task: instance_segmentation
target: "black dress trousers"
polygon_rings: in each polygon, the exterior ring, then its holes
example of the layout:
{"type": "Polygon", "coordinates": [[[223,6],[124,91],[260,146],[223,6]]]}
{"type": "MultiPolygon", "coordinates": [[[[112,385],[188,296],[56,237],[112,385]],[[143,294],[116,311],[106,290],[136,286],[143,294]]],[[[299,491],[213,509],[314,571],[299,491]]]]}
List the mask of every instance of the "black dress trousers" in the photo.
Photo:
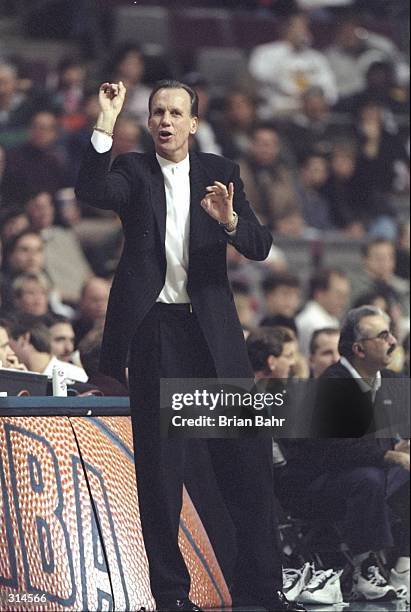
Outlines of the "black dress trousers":
{"type": "MultiPolygon", "coordinates": [[[[129,380],[135,463],[142,530],[149,563],[151,589],[157,605],[187,597],[190,589],[190,578],[178,544],[178,534],[184,476],[185,448],[188,442],[183,439],[163,439],[160,434],[160,378],[216,378],[215,367],[195,314],[188,305],[156,303],[144,319],[131,343],[129,366],[129,380]]],[[[234,573],[234,590],[252,594],[270,594],[282,585],[281,559],[276,537],[276,528],[272,490],[272,462],[271,439],[211,440],[207,442],[218,485],[236,530],[238,555],[234,573]]]]}

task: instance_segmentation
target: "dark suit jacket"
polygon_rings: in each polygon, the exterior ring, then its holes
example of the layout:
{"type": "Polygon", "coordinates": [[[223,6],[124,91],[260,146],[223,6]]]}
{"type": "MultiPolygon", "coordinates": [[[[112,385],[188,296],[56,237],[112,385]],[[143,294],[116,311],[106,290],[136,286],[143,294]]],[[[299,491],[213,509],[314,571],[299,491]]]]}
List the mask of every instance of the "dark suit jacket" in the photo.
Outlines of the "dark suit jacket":
{"type": "MultiPolygon", "coordinates": [[[[110,153],[98,154],[90,144],[80,169],[76,192],[80,199],[96,207],[115,210],[121,218],[125,237],[125,245],[114,279],[109,300],[100,366],[102,372],[124,381],[124,368],[129,345],[140,324],[155,302],[164,285],[166,270],[165,242],[166,200],[163,176],[155,155],[132,153],[118,156],[109,172],[110,153]]],[[[267,257],[273,240],[267,228],[261,226],[246,199],[237,164],[227,159],[215,155],[190,153],[190,184],[191,190],[189,264],[187,290],[195,313],[210,350],[219,377],[253,377],[227,276],[226,265],[226,245],[230,240],[240,252],[250,259],[263,260],[267,257]],[[222,228],[202,208],[200,203],[206,192],[206,187],[217,180],[225,183],[234,182],[234,208],[239,217],[235,238],[231,240],[222,228]]]]}
{"type": "MultiPolygon", "coordinates": [[[[342,364],[339,362],[329,367],[318,380],[317,395],[314,408],[313,421],[313,436],[336,438],[355,438],[373,434],[378,431],[389,427],[389,406],[398,403],[398,398],[392,398],[391,395],[400,384],[389,385],[386,379],[399,377],[389,370],[381,370],[382,384],[373,403],[371,392],[363,392],[359,387],[357,382],[342,364]]],[[[399,413],[396,406],[395,414],[399,413]]]]}

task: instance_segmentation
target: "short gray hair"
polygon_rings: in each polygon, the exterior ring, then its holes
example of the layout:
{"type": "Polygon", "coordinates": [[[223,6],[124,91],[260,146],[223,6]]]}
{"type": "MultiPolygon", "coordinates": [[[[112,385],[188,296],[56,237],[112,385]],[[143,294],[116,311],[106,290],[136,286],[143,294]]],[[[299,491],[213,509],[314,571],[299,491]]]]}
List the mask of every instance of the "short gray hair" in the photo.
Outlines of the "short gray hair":
{"type": "Polygon", "coordinates": [[[388,321],[390,320],[387,314],[381,310],[381,309],[371,305],[364,305],[357,308],[351,309],[347,314],[341,325],[340,339],[338,349],[340,354],[345,357],[348,358],[353,355],[352,345],[358,341],[362,338],[361,322],[365,317],[374,316],[383,316],[388,321]]]}

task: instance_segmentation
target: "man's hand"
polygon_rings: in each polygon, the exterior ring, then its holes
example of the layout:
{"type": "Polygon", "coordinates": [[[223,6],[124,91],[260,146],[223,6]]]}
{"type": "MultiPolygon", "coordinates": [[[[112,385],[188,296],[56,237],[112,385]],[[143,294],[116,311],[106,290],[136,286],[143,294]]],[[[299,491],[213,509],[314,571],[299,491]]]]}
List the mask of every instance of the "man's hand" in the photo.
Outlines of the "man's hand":
{"type": "Polygon", "coordinates": [[[229,183],[228,188],[222,183],[215,181],[213,186],[206,187],[207,193],[201,202],[203,209],[213,218],[220,223],[224,224],[228,224],[234,221],[235,217],[233,212],[234,183],[229,183]]]}
{"type": "Polygon", "coordinates": [[[126,92],[126,88],[121,80],[118,84],[105,82],[101,85],[99,91],[99,97],[100,113],[96,125],[100,128],[108,132],[112,132],[117,118],[122,109],[124,103],[126,92]]]}
{"type": "Polygon", "coordinates": [[[22,363],[20,363],[16,355],[9,355],[7,359],[7,368],[11,368],[17,370],[23,371],[27,371],[27,367],[22,363]]]}
{"type": "Polygon", "coordinates": [[[395,450],[390,450],[386,452],[384,457],[386,462],[392,465],[399,465],[404,469],[409,472],[410,470],[410,456],[408,453],[395,450]]]}

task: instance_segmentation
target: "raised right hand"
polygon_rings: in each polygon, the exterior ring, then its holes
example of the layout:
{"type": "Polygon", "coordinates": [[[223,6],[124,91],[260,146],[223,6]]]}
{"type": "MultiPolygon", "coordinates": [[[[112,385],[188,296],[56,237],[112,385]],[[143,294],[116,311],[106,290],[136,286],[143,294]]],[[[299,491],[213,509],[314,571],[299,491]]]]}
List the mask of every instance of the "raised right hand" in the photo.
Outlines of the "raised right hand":
{"type": "Polygon", "coordinates": [[[115,119],[120,112],[123,106],[126,92],[126,88],[121,80],[118,84],[105,82],[101,85],[99,91],[99,101],[101,112],[106,116],[111,116],[115,119]]]}

